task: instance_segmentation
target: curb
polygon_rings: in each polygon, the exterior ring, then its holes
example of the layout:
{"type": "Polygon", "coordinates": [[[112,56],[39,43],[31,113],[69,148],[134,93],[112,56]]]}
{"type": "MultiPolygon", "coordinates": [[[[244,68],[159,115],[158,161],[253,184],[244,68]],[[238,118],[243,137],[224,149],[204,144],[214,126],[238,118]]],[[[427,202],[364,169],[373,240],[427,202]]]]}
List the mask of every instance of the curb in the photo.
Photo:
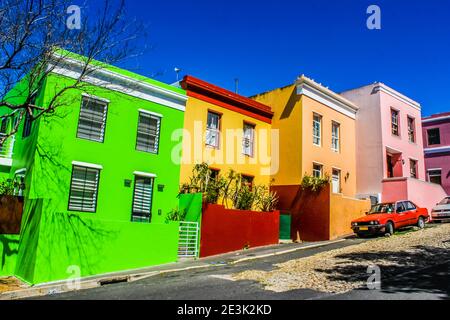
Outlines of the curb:
{"type": "MultiPolygon", "coordinates": [[[[79,287],[75,288],[69,288],[66,282],[63,282],[26,289],[0,293],[0,300],[14,300],[57,294],[101,287],[103,285],[121,282],[133,282],[158,275],[184,271],[222,266],[224,264],[213,265],[215,264],[204,264],[195,266],[157,271],[152,271],[140,273],[125,275],[106,276],[95,279],[91,279],[80,282],[79,287]]],[[[228,262],[225,264],[234,265],[243,262],[281,255],[298,251],[322,247],[345,241],[345,239],[340,239],[338,240],[296,248],[265,254],[257,256],[247,257],[228,262]]]]}

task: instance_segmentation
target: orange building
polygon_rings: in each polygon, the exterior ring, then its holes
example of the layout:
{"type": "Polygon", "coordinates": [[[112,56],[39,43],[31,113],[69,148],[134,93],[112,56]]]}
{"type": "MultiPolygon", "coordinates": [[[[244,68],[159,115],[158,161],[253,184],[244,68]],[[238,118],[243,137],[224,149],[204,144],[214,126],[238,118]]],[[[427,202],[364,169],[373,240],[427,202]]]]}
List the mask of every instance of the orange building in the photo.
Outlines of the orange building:
{"type": "Polygon", "coordinates": [[[358,107],[348,100],[308,78],[302,75],[294,84],[252,97],[256,101],[270,106],[274,112],[272,130],[279,130],[279,171],[273,175],[273,188],[280,195],[280,209],[292,214],[293,238],[296,239],[300,236],[303,240],[326,240],[352,233],[350,226],[351,220],[364,214],[369,208],[369,202],[353,199],[356,192],[356,128],[355,121],[358,107]],[[330,177],[331,181],[330,187],[324,188],[319,198],[301,189],[301,181],[305,174],[317,177],[330,177]]]}
{"type": "Polygon", "coordinates": [[[191,76],[185,76],[181,83],[182,88],[187,91],[188,99],[186,106],[183,138],[181,172],[181,183],[188,182],[194,166],[205,161],[217,173],[226,175],[231,168],[242,175],[253,184],[269,184],[272,171],[271,146],[271,124],[273,114],[270,107],[255,101],[191,76]]]}

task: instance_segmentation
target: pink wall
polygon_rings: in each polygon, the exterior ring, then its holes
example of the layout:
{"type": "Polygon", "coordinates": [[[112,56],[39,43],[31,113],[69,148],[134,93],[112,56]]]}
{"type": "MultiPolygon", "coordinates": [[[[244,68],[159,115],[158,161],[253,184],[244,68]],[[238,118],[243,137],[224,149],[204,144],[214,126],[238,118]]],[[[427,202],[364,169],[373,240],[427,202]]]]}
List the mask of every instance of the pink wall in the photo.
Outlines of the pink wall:
{"type": "Polygon", "coordinates": [[[450,119],[444,121],[428,122],[430,123],[425,122],[422,124],[423,128],[423,132],[424,148],[450,146],[450,119]],[[440,132],[441,144],[437,145],[428,145],[427,132],[428,129],[432,129],[435,128],[439,128],[440,132]]]}
{"type": "Polygon", "coordinates": [[[400,178],[396,179],[388,179],[383,181],[383,202],[392,202],[402,200],[410,200],[420,207],[427,208],[430,214],[433,207],[444,198],[446,194],[442,187],[436,184],[410,178],[400,178]]]}
{"type": "Polygon", "coordinates": [[[423,119],[423,136],[425,148],[431,148],[425,152],[425,158],[426,170],[433,169],[441,169],[442,186],[450,196],[450,114],[448,113],[444,115],[440,114],[423,119]],[[427,129],[440,128],[440,144],[434,145],[428,145],[428,140],[427,129]],[[439,148],[439,151],[431,150],[435,148],[439,148]],[[433,118],[437,120],[429,121],[433,118]],[[443,120],[439,120],[435,118],[440,118],[443,120]]]}
{"type": "Polygon", "coordinates": [[[387,194],[382,181],[387,178],[387,153],[401,153],[401,157],[394,167],[394,172],[396,176],[410,177],[410,160],[417,160],[417,173],[419,179],[425,180],[425,163],[423,151],[423,142],[420,106],[414,101],[381,83],[377,83],[341,93],[345,97],[356,104],[360,108],[357,115],[357,196],[387,194]],[[399,112],[399,126],[400,136],[392,135],[391,125],[391,107],[399,112]],[[415,143],[409,142],[407,121],[408,116],[415,119],[415,143]]]}
{"type": "MultiPolygon", "coordinates": [[[[381,109],[380,107],[381,115],[383,146],[383,151],[384,159],[386,159],[386,149],[389,148],[400,151],[404,162],[402,165],[402,177],[410,177],[410,159],[418,161],[418,179],[425,180],[425,164],[423,150],[423,143],[421,117],[421,111],[414,107],[385,92],[381,92],[381,109]],[[391,108],[399,111],[399,120],[400,136],[396,136],[392,134],[391,125],[391,108]],[[416,142],[414,143],[409,142],[408,136],[407,121],[408,116],[415,119],[415,132],[416,142]]],[[[383,178],[387,178],[387,162],[383,161],[384,174],[383,178]]]]}
{"type": "Polygon", "coordinates": [[[440,168],[442,176],[441,175],[442,182],[442,186],[448,195],[450,195],[450,154],[448,153],[446,154],[439,153],[427,155],[425,159],[426,165],[426,169],[435,169],[440,168]]]}

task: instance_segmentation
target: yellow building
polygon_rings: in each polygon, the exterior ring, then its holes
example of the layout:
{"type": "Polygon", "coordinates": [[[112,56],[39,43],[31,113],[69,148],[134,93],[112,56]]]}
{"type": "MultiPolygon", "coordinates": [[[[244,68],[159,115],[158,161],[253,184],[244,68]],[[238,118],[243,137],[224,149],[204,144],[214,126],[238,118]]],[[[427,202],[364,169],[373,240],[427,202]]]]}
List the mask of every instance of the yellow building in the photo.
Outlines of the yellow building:
{"type": "Polygon", "coordinates": [[[206,82],[191,76],[186,76],[180,84],[187,91],[188,99],[186,106],[183,138],[181,172],[181,183],[187,182],[192,174],[192,170],[195,165],[204,162],[208,163],[215,173],[225,175],[232,169],[241,174],[252,184],[269,184],[272,171],[271,150],[271,125],[273,113],[268,106],[206,82]]]}
{"type": "Polygon", "coordinates": [[[350,223],[352,218],[362,215],[368,208],[368,202],[354,199],[356,191],[356,126],[355,121],[358,107],[348,100],[308,78],[302,75],[294,84],[257,95],[251,98],[271,107],[274,114],[271,129],[279,131],[279,169],[273,176],[273,188],[280,196],[280,209],[291,213],[293,217],[293,228],[298,228],[304,236],[302,240],[324,240],[337,237],[346,233],[351,233],[350,223]],[[301,187],[301,181],[305,174],[318,177],[329,177],[331,181],[330,187],[325,189],[328,194],[309,199],[301,187]],[[346,212],[345,207],[351,208],[352,212],[346,212]]]}

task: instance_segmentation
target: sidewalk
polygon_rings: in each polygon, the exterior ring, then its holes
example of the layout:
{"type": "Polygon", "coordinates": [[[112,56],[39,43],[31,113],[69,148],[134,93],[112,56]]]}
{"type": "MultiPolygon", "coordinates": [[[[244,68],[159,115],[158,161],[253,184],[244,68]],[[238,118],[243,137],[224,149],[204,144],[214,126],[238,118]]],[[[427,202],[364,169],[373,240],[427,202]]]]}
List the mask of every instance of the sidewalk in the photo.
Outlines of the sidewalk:
{"type": "Polygon", "coordinates": [[[88,277],[81,279],[78,288],[71,288],[66,281],[61,281],[31,286],[27,286],[11,280],[16,278],[0,278],[0,282],[8,279],[11,284],[11,290],[6,291],[3,287],[4,292],[0,294],[0,300],[20,299],[39,296],[61,293],[70,291],[95,288],[107,284],[121,282],[131,282],[157,275],[162,274],[202,268],[211,268],[224,265],[236,264],[242,262],[257,259],[261,259],[271,256],[285,254],[300,250],[325,246],[336,243],[341,242],[346,240],[336,240],[334,241],[329,241],[309,243],[287,243],[244,250],[195,260],[189,259],[183,259],[175,263],[168,264],[133,270],[129,270],[125,271],[88,277]]]}

